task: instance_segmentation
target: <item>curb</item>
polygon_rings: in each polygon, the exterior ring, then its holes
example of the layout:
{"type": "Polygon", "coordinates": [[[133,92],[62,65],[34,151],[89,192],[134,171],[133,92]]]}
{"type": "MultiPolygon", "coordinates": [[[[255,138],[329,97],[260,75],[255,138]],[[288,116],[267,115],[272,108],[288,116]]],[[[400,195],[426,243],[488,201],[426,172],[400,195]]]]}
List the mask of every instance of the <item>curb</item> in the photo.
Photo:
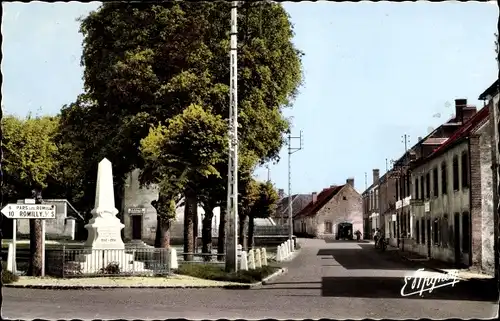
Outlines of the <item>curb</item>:
{"type": "Polygon", "coordinates": [[[251,287],[251,285],[242,284],[238,284],[214,285],[198,285],[200,286],[192,285],[132,285],[128,286],[124,285],[89,285],[85,286],[81,285],[44,285],[40,284],[28,285],[23,285],[7,284],[3,287],[12,288],[39,289],[52,290],[79,290],[102,289],[192,289],[212,288],[235,289],[247,289],[251,287]]]}
{"type": "Polygon", "coordinates": [[[268,284],[271,280],[279,276],[288,272],[288,269],[286,268],[280,268],[280,269],[262,280],[262,281],[254,283],[250,285],[250,288],[254,288],[260,286],[268,284]]]}
{"type": "Polygon", "coordinates": [[[263,279],[262,281],[250,284],[236,284],[214,285],[127,285],[61,285],[39,284],[26,285],[6,284],[3,287],[12,288],[38,289],[51,290],[80,290],[103,289],[198,289],[209,288],[216,289],[214,288],[225,289],[249,289],[266,284],[266,283],[278,276],[287,272],[287,268],[280,268],[280,269],[263,279]]]}

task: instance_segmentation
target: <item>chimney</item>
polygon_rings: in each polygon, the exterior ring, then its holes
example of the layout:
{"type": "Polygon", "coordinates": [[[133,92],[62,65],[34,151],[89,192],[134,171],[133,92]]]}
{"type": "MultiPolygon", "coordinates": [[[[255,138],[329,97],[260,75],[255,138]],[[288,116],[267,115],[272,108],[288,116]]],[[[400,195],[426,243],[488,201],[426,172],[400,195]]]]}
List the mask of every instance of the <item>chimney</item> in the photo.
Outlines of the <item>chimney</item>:
{"type": "Polygon", "coordinates": [[[346,180],[346,184],[352,185],[350,186],[354,188],[354,178],[349,178],[347,179],[346,180]]]}
{"type": "Polygon", "coordinates": [[[422,141],[423,138],[420,136],[419,135],[418,139],[417,143],[418,142],[422,141]]]}
{"type": "Polygon", "coordinates": [[[278,189],[278,195],[280,199],[284,198],[285,192],[284,194],[284,189],[278,189]]]}
{"type": "Polygon", "coordinates": [[[463,117],[464,115],[463,110],[467,105],[467,99],[455,99],[455,111],[456,109],[455,116],[455,120],[459,122],[463,122],[463,117]]]}
{"type": "Polygon", "coordinates": [[[373,184],[377,184],[379,180],[379,169],[373,169],[373,184]]]}
{"type": "Polygon", "coordinates": [[[317,200],[317,192],[313,192],[312,195],[312,201],[314,204],[317,200]]]}

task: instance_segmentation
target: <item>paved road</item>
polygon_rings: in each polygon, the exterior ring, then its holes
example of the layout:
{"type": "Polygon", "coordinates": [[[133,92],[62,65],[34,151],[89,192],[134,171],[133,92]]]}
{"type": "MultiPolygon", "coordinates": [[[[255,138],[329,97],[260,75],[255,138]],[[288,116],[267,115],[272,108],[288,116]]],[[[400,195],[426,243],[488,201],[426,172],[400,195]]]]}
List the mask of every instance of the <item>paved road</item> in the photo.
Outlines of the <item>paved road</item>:
{"type": "Polygon", "coordinates": [[[74,318],[79,319],[150,319],[179,318],[202,319],[236,318],[251,319],[276,318],[398,318],[491,318],[497,315],[497,299],[485,290],[480,290],[473,284],[461,282],[452,287],[443,287],[423,296],[401,297],[400,293],[404,277],[419,267],[402,261],[387,253],[381,253],[373,249],[373,245],[348,242],[325,243],[321,240],[305,240],[301,254],[293,261],[288,263],[289,272],[267,285],[251,290],[197,289],[121,289],[77,291],[73,290],[53,290],[4,289],[3,317],[27,319],[37,318],[52,319],[74,318]]]}

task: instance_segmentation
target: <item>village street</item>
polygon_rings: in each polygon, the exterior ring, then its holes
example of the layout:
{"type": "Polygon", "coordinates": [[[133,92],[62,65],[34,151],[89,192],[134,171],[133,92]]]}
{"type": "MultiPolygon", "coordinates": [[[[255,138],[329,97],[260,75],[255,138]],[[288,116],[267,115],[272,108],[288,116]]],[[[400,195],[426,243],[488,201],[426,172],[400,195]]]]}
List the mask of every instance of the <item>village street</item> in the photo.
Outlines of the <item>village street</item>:
{"type": "Polygon", "coordinates": [[[287,263],[288,273],[261,287],[247,290],[203,289],[125,289],[103,290],[37,290],[4,288],[3,314],[5,318],[29,319],[33,318],[56,319],[74,318],[79,319],[118,319],[158,319],[169,318],[214,319],[223,318],[232,319],[295,318],[434,318],[493,318],[497,313],[494,287],[479,286],[471,281],[458,282],[454,287],[448,286],[435,289],[431,294],[402,297],[400,293],[404,284],[403,277],[419,268],[418,263],[405,262],[388,252],[382,253],[373,248],[373,244],[350,242],[326,242],[322,240],[302,240],[303,246],[299,255],[291,262],[287,263]]]}

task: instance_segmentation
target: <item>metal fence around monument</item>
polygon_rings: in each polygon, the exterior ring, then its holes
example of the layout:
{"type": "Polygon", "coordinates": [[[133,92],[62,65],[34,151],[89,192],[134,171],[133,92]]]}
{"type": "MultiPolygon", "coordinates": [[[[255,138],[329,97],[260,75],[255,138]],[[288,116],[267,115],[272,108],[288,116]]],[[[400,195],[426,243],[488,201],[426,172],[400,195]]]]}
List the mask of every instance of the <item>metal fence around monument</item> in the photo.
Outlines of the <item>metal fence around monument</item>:
{"type": "Polygon", "coordinates": [[[101,276],[136,276],[169,275],[171,272],[170,263],[170,255],[167,249],[149,248],[113,249],[99,250],[101,249],[84,249],[66,248],[64,247],[59,250],[54,249],[47,253],[46,262],[46,274],[53,276],[67,278],[78,277],[101,276]]]}

